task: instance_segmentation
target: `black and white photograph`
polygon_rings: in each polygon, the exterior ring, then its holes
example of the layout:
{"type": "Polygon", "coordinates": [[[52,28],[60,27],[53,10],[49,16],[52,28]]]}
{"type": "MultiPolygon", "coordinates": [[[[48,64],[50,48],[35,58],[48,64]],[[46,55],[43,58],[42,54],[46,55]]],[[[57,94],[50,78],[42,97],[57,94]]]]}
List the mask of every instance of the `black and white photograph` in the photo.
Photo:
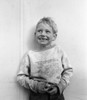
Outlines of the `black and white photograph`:
{"type": "Polygon", "coordinates": [[[87,1],[85,0],[0,0],[0,100],[87,100],[87,45],[87,1]]]}

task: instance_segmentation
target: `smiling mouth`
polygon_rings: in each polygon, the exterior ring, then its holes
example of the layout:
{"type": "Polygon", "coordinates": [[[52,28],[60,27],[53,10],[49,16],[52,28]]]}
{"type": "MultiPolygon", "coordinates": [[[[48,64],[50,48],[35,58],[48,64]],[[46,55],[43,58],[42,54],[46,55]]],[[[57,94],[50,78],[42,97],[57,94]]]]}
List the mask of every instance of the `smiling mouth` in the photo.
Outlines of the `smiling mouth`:
{"type": "Polygon", "coordinates": [[[48,40],[50,38],[43,36],[39,36],[38,39],[41,40],[48,40]]]}

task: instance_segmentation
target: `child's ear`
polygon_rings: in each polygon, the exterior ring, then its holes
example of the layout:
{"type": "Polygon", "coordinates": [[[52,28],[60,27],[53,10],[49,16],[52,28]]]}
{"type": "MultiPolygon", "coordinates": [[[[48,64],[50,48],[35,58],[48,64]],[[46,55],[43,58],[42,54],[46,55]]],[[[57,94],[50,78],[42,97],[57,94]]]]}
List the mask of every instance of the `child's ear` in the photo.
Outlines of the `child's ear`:
{"type": "Polygon", "coordinates": [[[54,34],[53,35],[53,41],[56,39],[57,35],[56,33],[54,34]]]}

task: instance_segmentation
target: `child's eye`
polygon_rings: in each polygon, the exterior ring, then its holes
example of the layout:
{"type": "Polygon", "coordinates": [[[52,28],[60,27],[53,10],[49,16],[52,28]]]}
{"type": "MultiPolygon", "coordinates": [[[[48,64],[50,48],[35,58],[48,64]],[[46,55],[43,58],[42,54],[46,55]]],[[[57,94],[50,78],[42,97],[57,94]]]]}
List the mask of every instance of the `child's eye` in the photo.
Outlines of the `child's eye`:
{"type": "Polygon", "coordinates": [[[38,30],[38,32],[42,32],[42,30],[38,30]]]}
{"type": "Polygon", "coordinates": [[[46,30],[46,33],[50,33],[50,31],[48,30],[46,30]]]}

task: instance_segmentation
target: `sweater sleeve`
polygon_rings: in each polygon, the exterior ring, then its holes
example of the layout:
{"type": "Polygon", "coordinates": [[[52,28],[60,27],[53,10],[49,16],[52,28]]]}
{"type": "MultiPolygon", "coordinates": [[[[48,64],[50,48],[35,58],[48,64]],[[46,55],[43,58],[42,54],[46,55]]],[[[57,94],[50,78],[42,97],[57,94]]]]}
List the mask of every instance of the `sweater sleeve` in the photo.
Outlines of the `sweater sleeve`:
{"type": "Polygon", "coordinates": [[[63,70],[62,74],[61,72],[61,77],[59,85],[60,93],[64,91],[65,88],[69,85],[70,81],[70,79],[73,73],[73,69],[67,56],[65,53],[65,52],[62,51],[61,55],[62,53],[61,58],[61,59],[63,70]]]}
{"type": "Polygon", "coordinates": [[[30,78],[30,71],[29,70],[31,66],[30,65],[31,61],[30,63],[30,58],[28,54],[25,54],[20,63],[19,70],[17,74],[17,80],[20,85],[28,89],[30,89],[34,91],[35,92],[40,91],[40,92],[44,91],[43,88],[45,85],[45,83],[43,82],[39,82],[36,80],[30,78]]]}
{"type": "Polygon", "coordinates": [[[28,54],[25,54],[22,59],[20,63],[19,68],[17,75],[17,80],[20,85],[26,87],[24,88],[29,88],[29,83],[30,79],[29,81],[29,75],[28,70],[30,66],[29,65],[30,61],[29,63],[29,58],[28,54]]]}

